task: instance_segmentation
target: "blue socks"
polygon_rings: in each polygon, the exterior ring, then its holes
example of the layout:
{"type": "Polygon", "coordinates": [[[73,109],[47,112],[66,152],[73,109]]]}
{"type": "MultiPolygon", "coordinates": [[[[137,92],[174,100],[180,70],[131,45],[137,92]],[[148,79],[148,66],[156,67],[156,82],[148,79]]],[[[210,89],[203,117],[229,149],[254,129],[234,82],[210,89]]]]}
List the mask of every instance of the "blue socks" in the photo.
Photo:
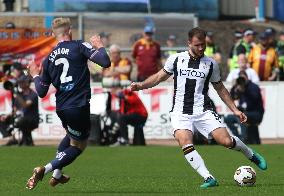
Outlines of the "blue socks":
{"type": "MultiPolygon", "coordinates": [[[[68,165],[74,161],[82,152],[80,149],[74,146],[70,146],[63,151],[57,153],[56,159],[55,159],[51,161],[52,169],[60,169],[68,165]]],[[[62,144],[58,145],[61,146],[61,145],[62,144]]],[[[63,141],[65,138],[62,140],[63,141]]]]}
{"type": "Polygon", "coordinates": [[[70,146],[70,139],[68,135],[66,135],[61,141],[59,145],[58,146],[58,152],[62,152],[63,151],[70,146]]]}
{"type": "MultiPolygon", "coordinates": [[[[56,155],[57,157],[58,153],[62,152],[67,148],[70,146],[70,138],[67,134],[61,141],[59,145],[58,146],[57,153],[56,151],[56,155]]],[[[61,170],[63,169],[61,168],[57,168],[61,170]]]]}

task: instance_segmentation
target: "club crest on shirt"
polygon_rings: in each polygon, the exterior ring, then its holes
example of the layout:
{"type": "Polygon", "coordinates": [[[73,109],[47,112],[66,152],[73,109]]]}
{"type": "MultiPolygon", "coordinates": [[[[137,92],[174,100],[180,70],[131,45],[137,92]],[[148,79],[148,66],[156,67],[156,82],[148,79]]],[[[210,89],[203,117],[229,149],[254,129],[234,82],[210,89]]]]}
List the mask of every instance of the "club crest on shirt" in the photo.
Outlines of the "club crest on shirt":
{"type": "Polygon", "coordinates": [[[204,61],[204,63],[200,63],[202,68],[204,69],[208,69],[209,65],[210,64],[206,64],[204,61]]]}

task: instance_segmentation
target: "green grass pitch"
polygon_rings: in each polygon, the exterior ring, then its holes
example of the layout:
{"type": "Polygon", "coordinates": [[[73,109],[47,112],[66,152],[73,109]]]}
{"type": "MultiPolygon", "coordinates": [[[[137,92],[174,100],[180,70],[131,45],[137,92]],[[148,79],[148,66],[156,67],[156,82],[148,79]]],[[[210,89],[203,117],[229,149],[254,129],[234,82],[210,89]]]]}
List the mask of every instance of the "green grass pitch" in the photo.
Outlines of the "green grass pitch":
{"type": "Polygon", "coordinates": [[[177,147],[150,146],[144,147],[88,147],[84,153],[72,164],[65,168],[65,173],[71,176],[70,182],[64,185],[60,185],[54,188],[48,185],[49,173],[38,185],[33,191],[25,189],[25,184],[35,166],[42,165],[53,158],[57,147],[1,147],[0,150],[1,159],[0,164],[0,195],[6,196],[11,195],[60,195],[62,196],[79,195],[188,195],[192,196],[199,195],[239,195],[259,196],[266,195],[284,195],[284,145],[262,145],[260,146],[251,146],[256,150],[265,156],[268,162],[268,170],[261,171],[240,153],[217,146],[196,146],[196,148],[204,159],[208,168],[218,181],[220,186],[204,190],[199,188],[202,180],[185,161],[182,151],[177,147]],[[257,171],[257,180],[255,186],[251,187],[238,187],[233,180],[234,171],[241,165],[251,165],[257,171]]]}

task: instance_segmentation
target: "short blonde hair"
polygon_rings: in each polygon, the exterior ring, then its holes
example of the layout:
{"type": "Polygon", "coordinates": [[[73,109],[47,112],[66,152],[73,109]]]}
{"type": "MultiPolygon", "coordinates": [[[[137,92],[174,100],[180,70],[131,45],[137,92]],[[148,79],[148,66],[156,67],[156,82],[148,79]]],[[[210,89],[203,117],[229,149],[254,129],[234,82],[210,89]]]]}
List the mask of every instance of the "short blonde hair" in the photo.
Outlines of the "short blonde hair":
{"type": "Polygon", "coordinates": [[[55,18],[52,23],[52,29],[53,33],[57,36],[61,34],[64,35],[62,34],[68,33],[68,32],[71,27],[71,22],[69,18],[55,18]]]}

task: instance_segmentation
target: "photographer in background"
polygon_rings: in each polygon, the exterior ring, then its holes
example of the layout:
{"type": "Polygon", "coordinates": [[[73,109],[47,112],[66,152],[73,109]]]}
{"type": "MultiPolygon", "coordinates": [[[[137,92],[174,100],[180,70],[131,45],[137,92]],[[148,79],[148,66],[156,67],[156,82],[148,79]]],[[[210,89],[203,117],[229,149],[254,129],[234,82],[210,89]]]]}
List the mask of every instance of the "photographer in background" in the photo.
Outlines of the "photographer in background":
{"type": "Polygon", "coordinates": [[[3,65],[3,71],[5,75],[1,78],[3,85],[4,89],[10,91],[12,94],[12,113],[9,115],[1,115],[0,118],[0,130],[2,134],[3,137],[10,137],[6,145],[10,146],[11,145],[15,145],[19,143],[15,138],[15,132],[13,132],[13,131],[15,127],[15,122],[18,120],[19,112],[16,111],[15,104],[15,100],[14,93],[18,92],[18,86],[17,79],[24,74],[23,67],[20,63],[14,62],[16,63],[11,64],[7,64],[3,65]]]}
{"type": "Polygon", "coordinates": [[[120,107],[119,111],[116,112],[117,115],[113,115],[117,118],[115,119],[119,126],[119,135],[117,141],[113,146],[116,145],[128,145],[129,143],[128,132],[128,125],[134,126],[134,130],[133,145],[146,145],[145,141],[143,128],[146,122],[148,117],[148,113],[143,103],[139,97],[135,92],[128,90],[130,89],[113,88],[112,93],[114,95],[119,98],[119,103],[120,107]]]}
{"type": "Polygon", "coordinates": [[[30,146],[34,145],[31,133],[34,129],[38,128],[39,122],[38,98],[37,94],[30,87],[31,80],[29,76],[23,75],[18,79],[18,84],[21,90],[21,92],[15,94],[15,103],[17,110],[21,111],[23,115],[19,120],[16,125],[22,133],[23,134],[22,139],[19,144],[22,145],[26,145],[30,146]]]}
{"type": "Polygon", "coordinates": [[[224,120],[227,125],[231,131],[234,135],[239,137],[245,142],[251,144],[260,144],[260,140],[258,130],[258,126],[262,121],[264,113],[263,103],[260,89],[258,85],[249,80],[246,71],[240,71],[239,76],[236,80],[236,82],[233,86],[230,92],[232,98],[238,102],[237,107],[243,112],[247,115],[247,123],[245,124],[240,123],[238,117],[232,114],[227,115],[224,120]],[[241,129],[241,135],[239,135],[238,130],[239,125],[241,129]]]}
{"type": "MultiPolygon", "coordinates": [[[[30,87],[30,81],[31,83],[30,77],[25,75],[21,75],[16,81],[16,83],[8,82],[4,83],[4,88],[11,91],[13,96],[12,101],[12,107],[13,109],[12,114],[1,117],[1,121],[5,123],[11,123],[13,128],[18,128],[22,133],[22,137],[19,142],[15,138],[13,134],[11,139],[8,141],[7,145],[17,144],[22,145],[32,146],[34,145],[31,133],[34,129],[38,127],[39,122],[38,99],[37,95],[30,87]]],[[[12,130],[7,130],[8,133],[12,130]]]]}

